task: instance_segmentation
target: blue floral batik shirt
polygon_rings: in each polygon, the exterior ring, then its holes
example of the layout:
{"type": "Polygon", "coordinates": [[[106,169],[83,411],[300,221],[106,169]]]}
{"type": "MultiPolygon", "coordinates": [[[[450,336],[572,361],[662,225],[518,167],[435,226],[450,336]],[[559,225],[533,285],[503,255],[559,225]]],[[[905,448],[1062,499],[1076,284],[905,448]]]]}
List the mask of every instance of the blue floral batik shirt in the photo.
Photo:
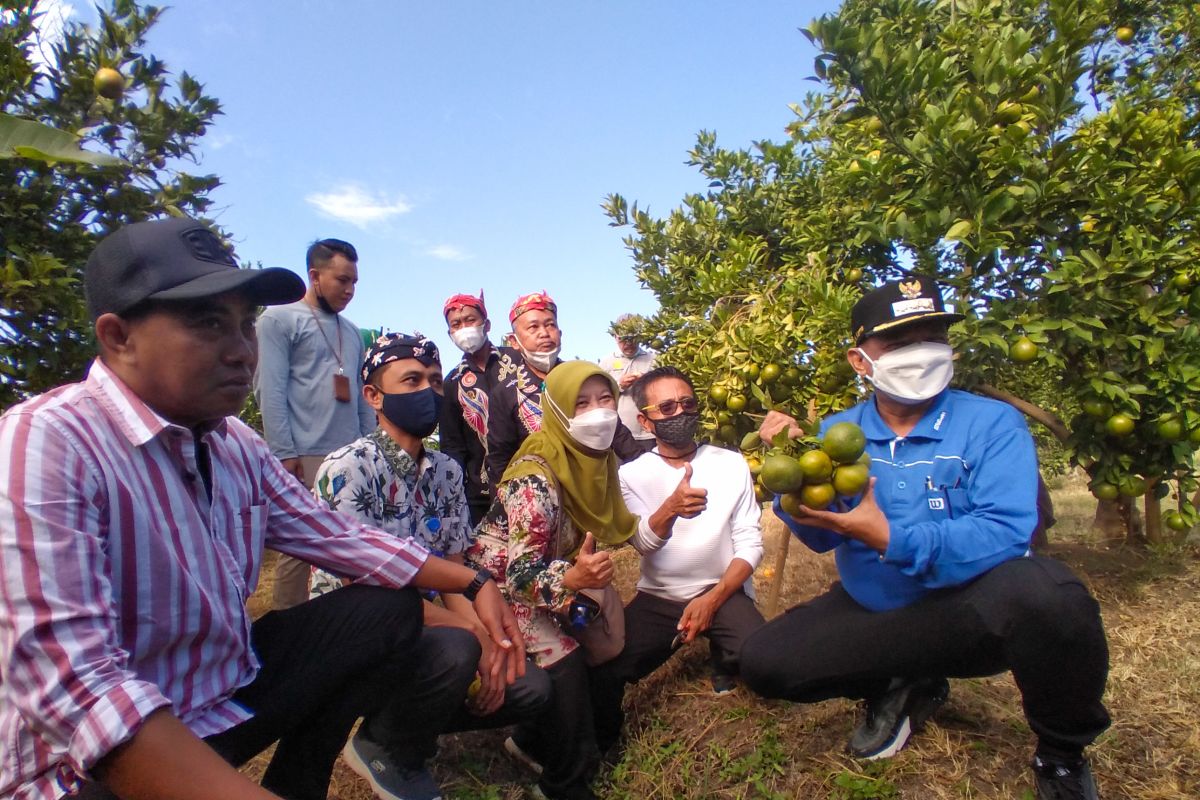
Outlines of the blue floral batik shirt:
{"type": "MultiPolygon", "coordinates": [[[[470,546],[472,539],[460,467],[451,457],[436,451],[425,449],[416,461],[382,430],[377,430],[331,453],[319,467],[314,484],[313,494],[333,509],[400,538],[412,538],[440,557],[462,553],[470,546]]],[[[340,586],[341,578],[314,567],[309,597],[316,597],[340,586]]]]}

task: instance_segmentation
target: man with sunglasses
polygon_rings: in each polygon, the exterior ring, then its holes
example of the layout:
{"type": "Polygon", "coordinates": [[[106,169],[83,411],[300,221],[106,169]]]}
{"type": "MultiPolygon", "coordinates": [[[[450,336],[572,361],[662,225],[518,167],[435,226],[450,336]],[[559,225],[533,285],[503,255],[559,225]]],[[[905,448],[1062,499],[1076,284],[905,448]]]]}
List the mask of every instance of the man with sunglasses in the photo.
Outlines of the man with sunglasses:
{"type": "Polygon", "coordinates": [[[619,471],[622,493],[629,510],[641,517],[637,534],[630,540],[643,558],[636,595],[625,609],[626,645],[621,655],[592,671],[592,691],[598,743],[603,751],[616,743],[623,721],[621,701],[625,685],[645,677],[670,658],[675,649],[703,634],[710,639],[721,675],[736,676],[741,645],[764,621],[754,603],[751,575],[762,558],[760,511],[748,467],[740,455],[718,447],[697,444],[695,436],[699,415],[694,388],[688,376],[674,367],[660,367],[643,374],[630,390],[639,408],[639,424],[655,436],[655,447],[647,455],[623,465],[619,471]]]}

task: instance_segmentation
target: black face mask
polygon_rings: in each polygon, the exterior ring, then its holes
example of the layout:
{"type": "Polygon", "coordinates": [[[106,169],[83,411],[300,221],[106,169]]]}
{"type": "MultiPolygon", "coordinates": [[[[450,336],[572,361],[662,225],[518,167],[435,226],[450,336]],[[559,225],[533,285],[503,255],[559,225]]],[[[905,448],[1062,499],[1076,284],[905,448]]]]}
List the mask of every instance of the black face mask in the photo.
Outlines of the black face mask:
{"type": "Polygon", "coordinates": [[[335,316],[337,313],[322,295],[318,294],[316,299],[319,307],[324,312],[335,316]]]}
{"type": "Polygon", "coordinates": [[[682,412],[672,417],[658,420],[651,420],[656,438],[673,447],[681,448],[693,443],[695,434],[698,424],[699,412],[682,412]]]}
{"type": "Polygon", "coordinates": [[[431,388],[426,388],[412,393],[383,393],[382,414],[389,422],[411,435],[422,439],[433,433],[440,419],[443,397],[431,388]]]}

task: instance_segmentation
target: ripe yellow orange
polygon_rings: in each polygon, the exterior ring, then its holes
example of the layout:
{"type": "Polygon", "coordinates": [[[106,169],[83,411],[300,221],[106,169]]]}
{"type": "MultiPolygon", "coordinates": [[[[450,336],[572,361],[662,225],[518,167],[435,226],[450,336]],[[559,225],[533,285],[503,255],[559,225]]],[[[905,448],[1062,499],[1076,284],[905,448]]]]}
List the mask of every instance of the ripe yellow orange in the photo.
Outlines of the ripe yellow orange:
{"type": "Polygon", "coordinates": [[[113,100],[119,99],[122,95],[125,87],[125,80],[121,73],[115,69],[108,67],[104,67],[96,71],[93,82],[94,90],[101,96],[113,100]]]}
{"type": "Polygon", "coordinates": [[[799,494],[801,502],[806,506],[813,509],[825,509],[835,501],[837,493],[832,484],[828,483],[821,483],[817,484],[806,484],[800,490],[799,494]]]}
{"type": "Polygon", "coordinates": [[[820,450],[809,450],[797,458],[806,483],[820,483],[829,481],[833,470],[833,463],[830,457],[824,452],[820,450]]]}
{"type": "Polygon", "coordinates": [[[1115,37],[1118,43],[1124,45],[1128,45],[1132,43],[1135,37],[1135,33],[1134,29],[1128,26],[1119,26],[1115,32],[1115,37]]]}

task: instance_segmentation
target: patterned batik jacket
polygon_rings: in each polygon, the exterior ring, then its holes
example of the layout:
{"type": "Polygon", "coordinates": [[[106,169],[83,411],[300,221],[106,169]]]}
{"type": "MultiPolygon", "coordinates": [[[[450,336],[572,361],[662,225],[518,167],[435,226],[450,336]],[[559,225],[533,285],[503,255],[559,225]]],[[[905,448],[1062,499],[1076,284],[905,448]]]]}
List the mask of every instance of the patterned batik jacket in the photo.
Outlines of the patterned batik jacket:
{"type": "MultiPolygon", "coordinates": [[[[318,469],[313,494],[333,509],[400,538],[413,539],[439,557],[465,552],[471,541],[471,532],[463,487],[462,473],[455,461],[443,453],[425,449],[418,463],[380,428],[372,433],[330,454],[318,469]]],[[[315,597],[339,587],[343,581],[334,574],[314,568],[309,597],[315,597]]]]}
{"type": "Polygon", "coordinates": [[[526,475],[506,481],[499,488],[496,500],[476,530],[476,537],[466,556],[467,563],[474,568],[487,568],[494,575],[517,620],[523,635],[527,653],[535,657],[539,666],[548,667],[579,647],[578,642],[563,630],[560,620],[576,595],[565,587],[564,576],[573,563],[564,556],[577,552],[583,541],[583,535],[562,511],[558,490],[551,480],[541,475],[526,475]]]}
{"type": "Polygon", "coordinates": [[[440,448],[442,452],[454,458],[464,473],[466,499],[469,506],[485,510],[490,505],[492,497],[485,464],[487,449],[489,410],[489,393],[497,382],[501,367],[501,354],[496,348],[491,347],[485,370],[479,370],[467,356],[452,369],[444,383],[444,405],[439,427],[440,448]]]}

